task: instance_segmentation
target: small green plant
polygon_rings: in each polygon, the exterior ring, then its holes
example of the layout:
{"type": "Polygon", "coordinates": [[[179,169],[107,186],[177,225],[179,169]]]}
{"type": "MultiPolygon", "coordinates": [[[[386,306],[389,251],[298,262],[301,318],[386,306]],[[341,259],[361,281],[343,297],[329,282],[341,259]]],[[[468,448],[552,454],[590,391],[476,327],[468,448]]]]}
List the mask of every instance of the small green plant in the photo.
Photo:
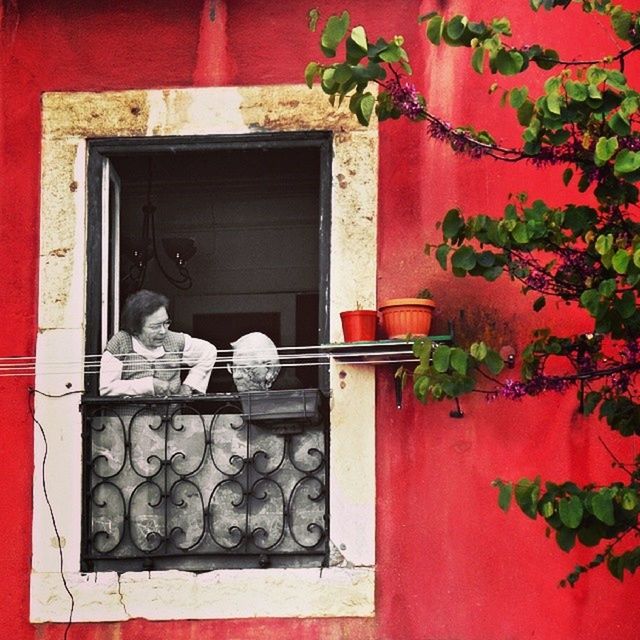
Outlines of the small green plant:
{"type": "Polygon", "coordinates": [[[427,288],[423,288],[423,289],[419,291],[416,297],[420,299],[433,299],[433,295],[431,291],[427,288]]]}

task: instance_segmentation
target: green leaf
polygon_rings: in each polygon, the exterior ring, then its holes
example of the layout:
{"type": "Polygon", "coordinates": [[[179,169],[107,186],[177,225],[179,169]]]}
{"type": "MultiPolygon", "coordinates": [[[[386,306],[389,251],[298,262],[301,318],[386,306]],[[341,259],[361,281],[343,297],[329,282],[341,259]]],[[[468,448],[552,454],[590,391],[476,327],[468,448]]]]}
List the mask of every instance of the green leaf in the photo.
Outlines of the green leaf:
{"type": "Polygon", "coordinates": [[[466,375],[468,367],[468,354],[463,350],[459,348],[453,348],[451,351],[451,355],[450,362],[451,366],[454,370],[462,375],[466,375]]]}
{"type": "Polygon", "coordinates": [[[413,388],[414,394],[418,400],[424,403],[426,401],[429,390],[430,384],[430,380],[428,377],[424,377],[416,377],[414,381],[414,386],[413,388]]]}
{"type": "Polygon", "coordinates": [[[586,85],[582,83],[572,82],[574,81],[568,81],[565,85],[565,89],[568,97],[578,102],[583,102],[588,98],[588,93],[586,85]]]}
{"type": "Polygon", "coordinates": [[[534,301],[533,306],[533,310],[536,312],[540,311],[546,304],[546,299],[544,296],[540,296],[534,301]]]}
{"type": "Polygon", "coordinates": [[[550,49],[546,49],[539,55],[534,57],[533,59],[537,66],[545,70],[549,70],[553,68],[557,63],[559,59],[559,54],[554,50],[550,49]]]}
{"type": "Polygon", "coordinates": [[[479,265],[486,268],[494,266],[496,259],[496,255],[492,252],[487,250],[480,253],[476,255],[477,263],[479,265]]]}
{"type": "Polygon", "coordinates": [[[595,409],[598,403],[601,401],[602,396],[601,392],[591,391],[586,394],[583,403],[583,415],[587,416],[591,414],[595,409]]]}
{"type": "Polygon", "coordinates": [[[495,59],[496,67],[502,75],[516,75],[522,68],[524,60],[522,55],[520,53],[513,51],[507,51],[504,49],[500,49],[497,54],[495,59]]]}
{"type": "Polygon", "coordinates": [[[606,279],[599,284],[598,289],[599,294],[605,297],[610,298],[616,290],[617,284],[615,279],[606,279]]]}
{"type": "Polygon", "coordinates": [[[442,224],[443,236],[445,240],[450,240],[456,238],[461,230],[464,226],[464,221],[460,213],[460,209],[449,209],[444,218],[442,224]]]}
{"type": "Polygon", "coordinates": [[[613,234],[602,234],[597,237],[595,245],[595,249],[600,255],[604,255],[610,251],[613,247],[613,234]]]}
{"type": "Polygon", "coordinates": [[[320,66],[315,62],[310,62],[305,69],[304,75],[306,83],[309,88],[312,88],[314,80],[318,74],[320,66]]]}
{"type": "Polygon", "coordinates": [[[485,54],[485,50],[482,46],[475,49],[473,55],[472,53],[471,64],[472,68],[478,73],[482,74],[483,73],[485,54]]]}
{"type": "Polygon", "coordinates": [[[368,125],[375,105],[375,97],[370,93],[365,93],[360,103],[360,113],[362,117],[358,117],[359,122],[364,125],[368,125]]]}
{"type": "Polygon", "coordinates": [[[511,27],[509,19],[505,17],[495,18],[492,21],[491,26],[493,30],[499,33],[509,36],[511,35],[511,27]]]}
{"type": "Polygon", "coordinates": [[[426,33],[427,37],[432,44],[437,45],[440,43],[443,30],[443,18],[439,15],[435,15],[427,22],[426,33]]]}
{"type": "Polygon", "coordinates": [[[518,121],[521,126],[528,126],[531,122],[534,112],[534,103],[530,100],[527,99],[517,110],[517,117],[518,121]]]}
{"type": "Polygon", "coordinates": [[[501,265],[496,265],[490,268],[486,268],[482,274],[482,276],[486,280],[490,282],[494,281],[501,276],[504,270],[501,265]]]}
{"type": "Polygon", "coordinates": [[[623,116],[627,119],[632,115],[637,112],[640,107],[640,100],[637,95],[633,95],[625,98],[620,105],[620,111],[623,116]]]}
{"type": "Polygon", "coordinates": [[[575,546],[576,533],[575,529],[571,529],[564,527],[560,527],[556,532],[556,541],[558,545],[563,551],[568,552],[575,546]]]}
{"type": "Polygon", "coordinates": [[[591,208],[592,207],[568,205],[565,213],[563,227],[571,229],[574,234],[578,235],[590,230],[593,225],[597,222],[598,216],[597,212],[591,208]]]}
{"type": "Polygon", "coordinates": [[[612,265],[615,271],[620,274],[625,274],[627,270],[630,260],[630,256],[624,249],[619,249],[614,255],[612,259],[612,265]]]}
{"type": "Polygon", "coordinates": [[[533,519],[535,519],[537,515],[537,502],[540,488],[539,483],[539,479],[532,481],[526,478],[523,478],[517,482],[515,488],[515,498],[518,505],[524,514],[533,519]]]}
{"type": "Polygon", "coordinates": [[[329,18],[322,33],[321,40],[321,48],[326,57],[334,57],[336,54],[336,50],[339,44],[344,38],[347,32],[349,21],[349,13],[345,10],[341,16],[334,15],[329,18]]]}
{"type": "Polygon", "coordinates": [[[489,349],[483,361],[489,370],[494,376],[501,372],[504,367],[504,362],[498,352],[493,350],[489,349]]]}
{"type": "Polygon", "coordinates": [[[470,347],[470,355],[478,361],[480,362],[484,360],[488,352],[488,348],[484,342],[480,341],[481,342],[474,342],[470,347]]]}
{"type": "Polygon", "coordinates": [[[356,45],[358,45],[363,51],[365,56],[369,45],[368,44],[364,27],[360,26],[357,26],[352,29],[350,37],[356,45]]]}
{"type": "Polygon", "coordinates": [[[398,62],[403,59],[404,51],[402,48],[394,44],[390,44],[388,48],[380,52],[379,57],[384,61],[389,63],[398,62]]]}
{"type": "Polygon", "coordinates": [[[619,557],[611,554],[607,560],[607,567],[612,575],[616,578],[621,581],[623,580],[623,576],[624,570],[619,557]]]}
{"type": "Polygon", "coordinates": [[[626,320],[632,317],[636,311],[636,299],[633,291],[624,291],[620,297],[614,300],[614,306],[619,315],[626,320]]]}
{"type": "Polygon", "coordinates": [[[635,509],[638,505],[640,501],[637,492],[634,490],[628,489],[623,492],[621,498],[621,505],[624,510],[631,511],[635,509]]]}
{"type": "Polygon", "coordinates": [[[640,248],[639,248],[637,249],[636,249],[633,255],[633,262],[636,267],[640,268],[640,248]]]}
{"type": "Polygon", "coordinates": [[[446,26],[446,34],[452,41],[456,41],[460,39],[464,33],[466,26],[468,21],[466,17],[461,15],[456,15],[449,20],[446,26]]]}
{"type": "Polygon", "coordinates": [[[613,525],[615,522],[611,489],[607,488],[604,488],[594,494],[591,502],[594,515],[602,522],[608,525],[613,525]]]}
{"type": "Polygon", "coordinates": [[[504,481],[497,479],[492,484],[497,487],[499,491],[498,502],[499,508],[506,513],[509,509],[511,502],[513,491],[513,487],[511,483],[505,483],[504,481]]]}
{"type": "Polygon", "coordinates": [[[583,291],[580,297],[580,302],[583,307],[588,310],[590,314],[595,318],[598,314],[600,306],[600,294],[597,290],[593,289],[588,289],[583,291]]]}
{"type": "Polygon", "coordinates": [[[573,169],[569,168],[565,169],[562,176],[562,180],[564,185],[567,186],[571,180],[573,176],[573,169]]]}
{"type": "Polygon", "coordinates": [[[354,65],[359,63],[363,57],[367,55],[368,49],[368,45],[364,28],[361,26],[355,26],[352,30],[350,35],[346,42],[346,46],[347,60],[350,64],[354,65]]]}
{"type": "Polygon", "coordinates": [[[451,261],[453,267],[466,271],[471,271],[476,265],[476,254],[472,247],[464,246],[456,250],[453,255],[451,261]]]}
{"type": "Polygon", "coordinates": [[[587,81],[591,84],[596,85],[600,84],[606,80],[607,76],[607,70],[603,68],[596,65],[593,65],[588,68],[586,78],[587,76],[587,81]]]}
{"type": "Polygon", "coordinates": [[[443,270],[446,270],[447,264],[447,255],[451,249],[449,245],[445,244],[440,244],[436,250],[435,255],[436,259],[440,265],[443,270]]]}
{"type": "Polygon", "coordinates": [[[577,496],[573,495],[559,500],[559,515],[562,522],[565,526],[571,529],[575,529],[579,526],[583,516],[584,508],[581,499],[577,496]]]}
{"type": "Polygon", "coordinates": [[[433,353],[433,366],[436,371],[440,373],[444,373],[448,370],[450,361],[451,353],[451,349],[448,345],[441,344],[436,347],[433,353]]]}
{"type": "Polygon", "coordinates": [[[524,104],[527,99],[528,93],[528,88],[524,86],[520,88],[513,88],[509,93],[509,99],[510,105],[514,108],[518,109],[524,104]]]}
{"type": "Polygon", "coordinates": [[[640,168],[640,153],[627,149],[623,149],[617,154],[614,166],[614,171],[619,174],[630,173],[640,168]]]}
{"type": "Polygon", "coordinates": [[[625,136],[630,134],[631,128],[628,120],[619,112],[617,112],[609,119],[608,124],[609,128],[615,133],[620,136],[625,136]]]}
{"type": "Polygon", "coordinates": [[[559,93],[554,92],[548,95],[546,99],[547,109],[552,113],[557,115],[561,114],[561,110],[563,101],[559,93]]]}
{"type": "Polygon", "coordinates": [[[597,165],[601,166],[614,155],[618,148],[618,141],[617,137],[608,138],[603,136],[598,139],[595,149],[595,160],[597,165]]]}
{"type": "Polygon", "coordinates": [[[630,12],[622,10],[622,7],[618,6],[612,12],[611,21],[614,31],[618,37],[624,40],[630,40],[630,30],[633,24],[632,14],[630,12]]]}
{"type": "Polygon", "coordinates": [[[528,226],[522,222],[518,222],[514,228],[512,232],[512,236],[515,241],[519,244],[527,244],[530,239],[530,235],[528,226]]]}

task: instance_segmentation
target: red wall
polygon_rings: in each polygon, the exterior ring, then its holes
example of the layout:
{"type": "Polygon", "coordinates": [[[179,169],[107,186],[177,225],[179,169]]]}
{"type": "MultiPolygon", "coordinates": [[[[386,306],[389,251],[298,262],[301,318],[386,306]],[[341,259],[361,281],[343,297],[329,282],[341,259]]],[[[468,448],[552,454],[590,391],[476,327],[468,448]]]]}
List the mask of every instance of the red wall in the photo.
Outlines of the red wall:
{"type": "MultiPolygon", "coordinates": [[[[489,484],[494,477],[514,478],[539,472],[548,479],[615,479],[597,435],[602,434],[615,451],[627,458],[634,454],[634,443],[622,445],[602,428],[577,417],[573,398],[556,396],[516,403],[464,400],[462,421],[449,418],[450,405],[421,408],[406,394],[403,410],[394,409],[392,371],[380,369],[378,377],[377,444],[377,548],[376,617],[372,619],[145,622],[73,625],[69,637],[96,640],[215,638],[221,640],[261,638],[414,640],[569,639],[600,640],[637,638],[640,615],[634,603],[640,594],[640,579],[617,583],[600,570],[583,577],[574,590],[558,589],[557,582],[588,554],[564,555],[543,533],[543,527],[514,512],[506,516],[495,507],[496,494],[489,484]]],[[[217,22],[208,21],[209,2],[198,0],[110,2],[18,0],[2,3],[0,198],[0,297],[5,325],[0,335],[0,356],[33,354],[36,333],[40,136],[40,94],[49,90],[95,90],[224,84],[300,83],[306,61],[318,58],[317,36],[307,32],[306,15],[311,2],[240,0],[217,2],[217,22]]],[[[439,304],[439,326],[454,318],[462,332],[475,330],[495,344],[521,345],[532,325],[528,301],[519,300],[517,286],[486,286],[466,280],[452,281],[422,254],[424,242],[438,240],[434,222],[451,206],[460,205],[468,212],[500,212],[509,193],[523,191],[559,204],[565,199],[558,175],[543,174],[528,166],[459,159],[446,147],[427,139],[422,126],[393,121],[380,127],[379,299],[410,294],[427,285],[434,290],[439,304]]],[[[436,6],[486,19],[507,11],[499,1],[340,1],[315,2],[324,17],[345,8],[373,34],[405,34],[416,72],[416,82],[426,90],[431,107],[454,122],[499,127],[516,119],[485,91],[492,78],[479,78],[463,61],[466,52],[428,48],[415,16],[436,6]]],[[[32,424],[28,409],[29,378],[0,378],[4,420],[0,433],[0,450],[3,454],[0,524],[4,545],[0,576],[5,589],[0,600],[3,638],[62,638],[63,625],[29,625],[28,618],[32,474],[32,424]]],[[[576,7],[565,13],[532,15],[525,0],[508,7],[520,43],[542,41],[565,51],[567,41],[584,57],[612,51],[599,19],[582,16],[576,7]],[[579,26],[567,24],[569,14],[579,26]]],[[[552,307],[535,318],[538,324],[558,322],[570,328],[585,326],[581,318],[552,307]]],[[[517,142],[515,127],[506,132],[504,141],[517,142]]]]}

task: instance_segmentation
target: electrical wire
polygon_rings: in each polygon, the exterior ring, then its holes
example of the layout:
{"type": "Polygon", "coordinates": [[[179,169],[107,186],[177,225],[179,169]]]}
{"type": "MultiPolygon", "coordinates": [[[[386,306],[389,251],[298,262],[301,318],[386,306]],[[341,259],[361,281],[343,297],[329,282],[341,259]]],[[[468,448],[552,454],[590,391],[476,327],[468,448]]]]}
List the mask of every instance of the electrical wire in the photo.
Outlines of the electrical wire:
{"type": "MultiPolygon", "coordinates": [[[[352,365],[367,364],[399,364],[412,362],[416,360],[411,346],[407,345],[406,349],[387,349],[374,352],[354,346],[352,350],[336,349],[334,345],[318,345],[301,347],[282,347],[278,349],[280,367],[325,366],[333,358],[352,365]]],[[[0,377],[14,376],[47,375],[95,374],[99,373],[102,354],[90,354],[84,357],[84,362],[70,360],[64,361],[38,361],[35,356],[16,356],[0,357],[0,377]]],[[[263,355],[269,358],[272,354],[272,350],[256,350],[247,356],[233,355],[233,350],[219,350],[212,370],[227,370],[227,365],[242,369],[256,367],[255,358],[263,355]]],[[[173,368],[174,364],[183,364],[182,358],[175,352],[167,352],[161,363],[159,368],[173,368]]],[[[188,370],[191,366],[179,366],[178,370],[188,370]]],[[[112,354],[115,356],[128,354],[112,354]]]]}
{"type": "Polygon", "coordinates": [[[48,454],[48,442],[46,436],[45,430],[41,422],[37,419],[35,409],[35,394],[41,395],[51,398],[57,398],[84,392],[80,390],[69,391],[59,395],[43,393],[34,388],[30,387],[28,404],[30,413],[34,422],[38,427],[44,443],[44,451],[41,464],[42,482],[42,487],[44,496],[50,515],[57,543],[61,579],[65,590],[69,596],[70,602],[69,617],[64,630],[63,639],[66,640],[72,624],[75,601],[74,597],[68,585],[64,572],[64,558],[62,550],[62,539],[58,527],[52,504],[48,494],[46,478],[46,466],[48,454]]]}

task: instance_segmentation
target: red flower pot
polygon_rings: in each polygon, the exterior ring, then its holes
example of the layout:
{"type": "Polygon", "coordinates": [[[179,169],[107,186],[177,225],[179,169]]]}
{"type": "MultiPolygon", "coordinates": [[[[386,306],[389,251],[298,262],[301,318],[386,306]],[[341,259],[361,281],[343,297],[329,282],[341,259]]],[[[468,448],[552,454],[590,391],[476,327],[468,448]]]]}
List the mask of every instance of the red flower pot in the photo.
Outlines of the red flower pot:
{"type": "Polygon", "coordinates": [[[433,300],[420,298],[401,298],[399,299],[391,299],[384,302],[380,309],[382,316],[381,320],[382,326],[388,338],[404,338],[408,336],[425,336],[429,334],[431,324],[432,314],[435,304],[433,300]]]}
{"type": "Polygon", "coordinates": [[[351,311],[345,311],[340,313],[342,323],[344,339],[345,342],[372,341],[376,338],[377,319],[378,315],[376,310],[353,310],[351,311]]]}

